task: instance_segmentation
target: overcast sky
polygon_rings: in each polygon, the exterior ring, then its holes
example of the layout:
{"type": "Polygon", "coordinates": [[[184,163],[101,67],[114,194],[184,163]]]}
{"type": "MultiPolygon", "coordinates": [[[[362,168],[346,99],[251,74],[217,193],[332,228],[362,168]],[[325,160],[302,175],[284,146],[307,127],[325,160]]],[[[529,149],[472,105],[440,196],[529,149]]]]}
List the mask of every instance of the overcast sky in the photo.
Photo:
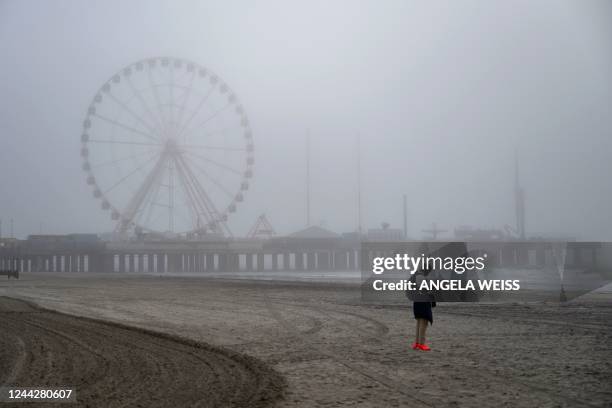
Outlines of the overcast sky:
{"type": "Polygon", "coordinates": [[[515,223],[513,193],[513,151],[519,151],[522,184],[526,194],[527,234],[561,234],[596,240],[612,240],[612,2],[606,1],[368,1],[56,1],[0,0],[0,216],[6,237],[10,218],[14,218],[17,237],[41,231],[48,233],[111,231],[115,226],[86,185],[79,154],[83,120],[94,95],[109,77],[132,62],[152,56],[169,55],[194,61],[217,72],[235,90],[248,114],[256,147],[253,183],[229,224],[236,235],[244,235],[259,213],[265,212],[280,234],[292,232],[305,227],[305,143],[307,131],[311,136],[312,223],[340,232],[356,230],[357,222],[356,134],[361,138],[363,227],[377,227],[384,221],[401,228],[403,193],[409,196],[409,234],[416,238],[432,222],[449,229],[457,226],[496,227],[515,223]]]}

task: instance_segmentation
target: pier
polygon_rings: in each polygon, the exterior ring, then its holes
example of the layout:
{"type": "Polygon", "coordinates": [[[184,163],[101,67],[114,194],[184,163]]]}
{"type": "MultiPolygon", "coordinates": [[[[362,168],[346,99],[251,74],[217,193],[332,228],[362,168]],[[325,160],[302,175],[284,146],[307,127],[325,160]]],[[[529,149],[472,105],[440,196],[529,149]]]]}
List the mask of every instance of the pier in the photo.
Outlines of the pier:
{"type": "MultiPolygon", "coordinates": [[[[17,270],[27,272],[84,272],[147,273],[192,273],[250,271],[336,271],[359,270],[361,261],[384,254],[378,252],[361,253],[362,241],[353,236],[306,237],[294,236],[278,237],[264,239],[167,240],[151,241],[141,240],[119,241],[102,241],[96,235],[74,234],[70,235],[34,235],[25,240],[13,240],[0,246],[0,270],[17,270]]],[[[489,266],[520,267],[542,267],[555,265],[553,243],[546,241],[518,241],[469,242],[470,253],[487,253],[489,266]]],[[[559,244],[565,247],[565,267],[593,269],[600,269],[612,264],[612,244],[597,242],[568,242],[559,244]]],[[[368,248],[372,248],[372,242],[368,242],[368,248]]]]}

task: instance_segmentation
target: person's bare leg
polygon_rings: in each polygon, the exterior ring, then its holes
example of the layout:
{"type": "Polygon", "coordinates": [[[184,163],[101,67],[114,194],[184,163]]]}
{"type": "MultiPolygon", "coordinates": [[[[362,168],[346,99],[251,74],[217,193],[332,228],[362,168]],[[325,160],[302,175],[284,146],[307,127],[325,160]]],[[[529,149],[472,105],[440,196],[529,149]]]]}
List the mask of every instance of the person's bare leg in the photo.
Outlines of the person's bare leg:
{"type": "Polygon", "coordinates": [[[415,343],[420,343],[420,325],[421,327],[420,320],[422,319],[415,319],[416,321],[415,339],[415,343]]]}
{"type": "Polygon", "coordinates": [[[425,344],[426,338],[426,332],[428,321],[425,319],[419,319],[420,323],[419,339],[419,343],[421,344],[425,344]]]}

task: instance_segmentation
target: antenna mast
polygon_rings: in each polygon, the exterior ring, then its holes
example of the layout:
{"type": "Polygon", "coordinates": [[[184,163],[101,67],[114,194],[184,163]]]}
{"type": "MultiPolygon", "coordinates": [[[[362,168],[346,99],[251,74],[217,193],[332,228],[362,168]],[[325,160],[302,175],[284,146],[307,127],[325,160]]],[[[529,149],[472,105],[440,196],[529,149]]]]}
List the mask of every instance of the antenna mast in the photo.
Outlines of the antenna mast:
{"type": "Polygon", "coordinates": [[[311,131],[307,130],[306,141],[306,222],[307,226],[311,226],[310,207],[310,132],[311,131]]]}
{"type": "Polygon", "coordinates": [[[408,234],[407,233],[408,224],[407,219],[407,196],[405,193],[403,196],[403,227],[404,239],[407,239],[408,234]]]}
{"type": "Polygon", "coordinates": [[[358,225],[357,229],[358,233],[362,234],[362,213],[361,190],[361,150],[360,148],[361,144],[360,139],[360,135],[358,132],[356,138],[357,160],[357,195],[358,225]]]}
{"type": "Polygon", "coordinates": [[[516,230],[518,235],[520,239],[525,239],[525,212],[524,191],[520,185],[519,178],[519,168],[518,153],[515,148],[515,200],[516,222],[516,230]]]}

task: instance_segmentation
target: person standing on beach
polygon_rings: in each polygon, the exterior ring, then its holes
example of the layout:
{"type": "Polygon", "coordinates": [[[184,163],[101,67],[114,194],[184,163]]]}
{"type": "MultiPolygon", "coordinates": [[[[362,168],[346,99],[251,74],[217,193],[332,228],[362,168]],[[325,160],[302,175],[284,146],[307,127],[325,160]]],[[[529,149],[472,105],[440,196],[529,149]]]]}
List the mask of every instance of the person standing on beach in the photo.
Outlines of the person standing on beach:
{"type": "MultiPolygon", "coordinates": [[[[429,351],[432,349],[425,344],[426,340],[426,333],[428,324],[433,324],[433,313],[432,308],[436,306],[431,295],[417,290],[416,293],[407,294],[412,301],[413,299],[413,311],[416,322],[415,340],[411,348],[415,350],[429,351]]],[[[411,281],[415,282],[419,288],[420,281],[428,276],[431,270],[425,267],[419,270],[411,276],[411,281]]],[[[430,253],[427,244],[423,244],[420,249],[419,253],[426,254],[430,253]]]]}
{"type": "MultiPolygon", "coordinates": [[[[421,294],[420,293],[417,298],[420,301],[414,300],[413,303],[413,311],[416,322],[415,342],[411,345],[414,350],[431,351],[431,348],[425,344],[426,340],[426,333],[428,324],[433,324],[433,307],[435,307],[435,302],[431,301],[421,301],[428,296],[421,294]]],[[[418,274],[422,274],[423,278],[427,276],[429,272],[428,270],[423,270],[416,273],[418,274]]]]}

